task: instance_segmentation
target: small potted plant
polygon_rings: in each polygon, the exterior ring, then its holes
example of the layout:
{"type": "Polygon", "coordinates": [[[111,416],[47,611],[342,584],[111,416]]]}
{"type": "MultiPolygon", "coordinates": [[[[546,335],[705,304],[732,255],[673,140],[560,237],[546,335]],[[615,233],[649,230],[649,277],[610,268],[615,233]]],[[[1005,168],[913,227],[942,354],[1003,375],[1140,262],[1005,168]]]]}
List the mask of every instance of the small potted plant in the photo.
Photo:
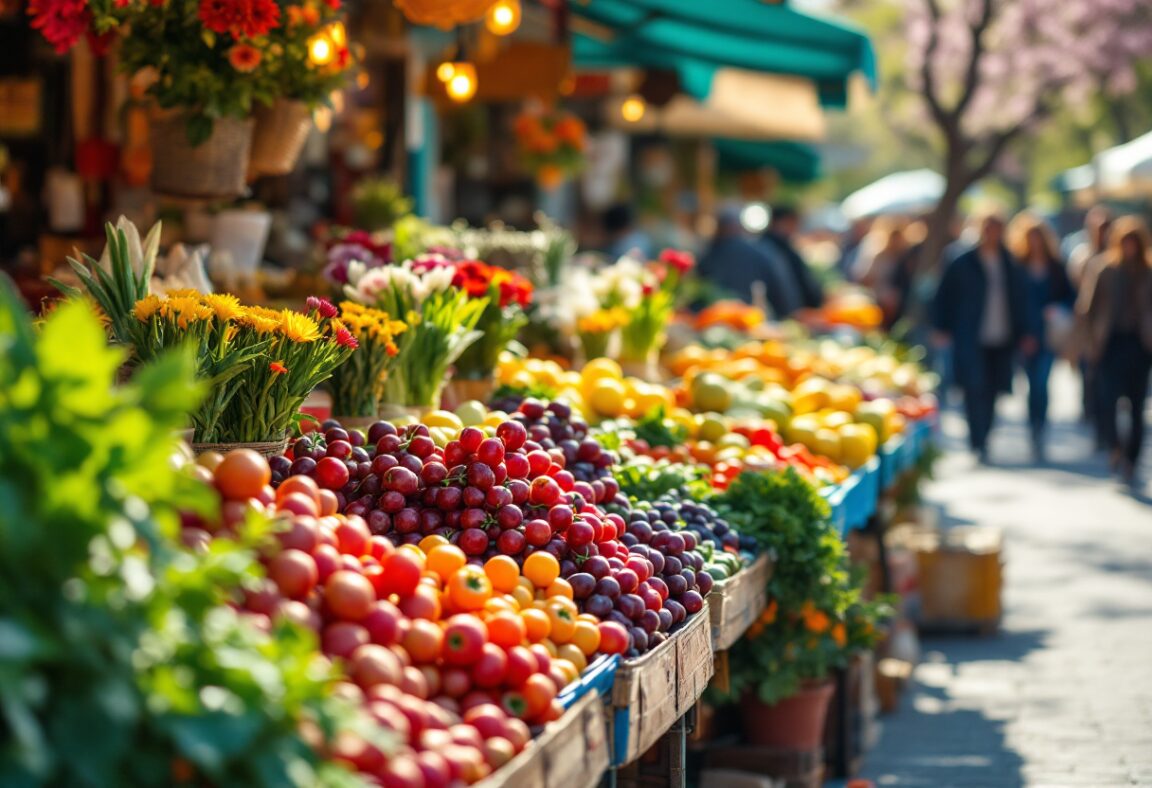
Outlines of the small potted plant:
{"type": "Polygon", "coordinates": [[[357,227],[370,233],[390,229],[400,219],[412,213],[413,200],[404,195],[402,188],[393,180],[385,177],[369,177],[361,180],[353,188],[352,199],[355,222],[357,227]]]}
{"type": "Polygon", "coordinates": [[[381,415],[385,417],[438,407],[449,370],[464,351],[482,335],[476,327],[488,302],[487,297],[473,298],[464,288],[455,285],[456,268],[444,257],[427,255],[414,260],[372,268],[357,262],[350,263],[345,293],[349,299],[367,305],[372,305],[401,320],[408,326],[398,340],[399,358],[387,378],[381,415]]]}
{"type": "Polygon", "coordinates": [[[455,363],[455,374],[449,383],[446,398],[450,407],[469,400],[488,401],[495,388],[494,374],[499,357],[528,322],[527,309],[531,302],[533,287],[525,277],[505,269],[474,260],[455,262],[453,284],[464,289],[472,299],[484,299],[486,304],[475,326],[480,333],[479,338],[465,349],[455,363]]]}
{"type": "Polygon", "coordinates": [[[608,356],[611,349],[612,342],[620,329],[629,322],[628,312],[620,307],[606,309],[602,308],[578,318],[576,322],[576,329],[585,361],[608,356]]]}
{"type": "Polygon", "coordinates": [[[360,348],[345,362],[336,368],[328,385],[332,398],[332,414],[345,426],[366,426],[377,419],[381,402],[384,397],[386,382],[399,354],[399,348],[395,340],[408,327],[402,321],[392,320],[387,313],[352,301],[345,301],[340,304],[338,322],[352,334],[360,348]]]}
{"type": "Polygon", "coordinates": [[[892,612],[886,600],[863,601],[860,583],[849,569],[842,539],[831,523],[829,506],[813,486],[791,468],[781,471],[740,474],[715,501],[715,507],[741,534],[756,539],[760,549],[775,554],[774,572],[768,586],[769,606],[730,651],[730,686],[727,699],[738,702],[746,739],[752,744],[797,750],[811,750],[821,743],[828,704],[833,692],[832,670],[845,666],[853,655],[876,644],[878,621],[892,612]]]}

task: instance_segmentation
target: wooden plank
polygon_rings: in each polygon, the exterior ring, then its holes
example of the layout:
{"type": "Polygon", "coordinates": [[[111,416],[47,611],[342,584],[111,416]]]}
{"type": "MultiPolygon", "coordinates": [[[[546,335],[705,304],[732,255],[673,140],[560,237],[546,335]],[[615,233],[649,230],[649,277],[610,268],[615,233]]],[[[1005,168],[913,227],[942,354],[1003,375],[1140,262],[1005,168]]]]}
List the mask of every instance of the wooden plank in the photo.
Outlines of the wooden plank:
{"type": "Polygon", "coordinates": [[[723,651],[731,647],[755,621],[767,606],[767,585],[771,577],[773,567],[769,555],[762,555],[733,577],[716,584],[708,597],[714,651],[723,651]]]}
{"type": "Polygon", "coordinates": [[[580,699],[558,720],[548,724],[526,749],[500,769],[478,784],[482,788],[521,788],[525,786],[556,786],[564,788],[595,788],[608,766],[609,756],[606,735],[607,728],[603,703],[597,695],[591,694],[580,699]]]}
{"type": "Polygon", "coordinates": [[[674,636],[642,657],[622,662],[617,670],[612,693],[612,721],[613,765],[618,766],[632,762],[653,745],[676,719],[677,644],[674,636]]]}
{"type": "Polygon", "coordinates": [[[681,630],[672,639],[676,644],[676,656],[677,670],[675,718],[681,717],[693,706],[703,693],[714,672],[714,662],[709,609],[706,601],[705,607],[681,630]]]}

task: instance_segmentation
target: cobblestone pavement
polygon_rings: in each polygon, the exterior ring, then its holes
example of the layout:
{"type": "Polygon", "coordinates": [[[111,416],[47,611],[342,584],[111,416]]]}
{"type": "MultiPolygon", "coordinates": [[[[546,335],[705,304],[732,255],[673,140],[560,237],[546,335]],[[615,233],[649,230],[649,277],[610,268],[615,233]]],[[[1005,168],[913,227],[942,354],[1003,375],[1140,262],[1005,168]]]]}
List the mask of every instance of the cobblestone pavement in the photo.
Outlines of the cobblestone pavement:
{"type": "Polygon", "coordinates": [[[993,468],[980,468],[960,450],[964,427],[955,414],[945,414],[948,452],[927,497],[945,507],[945,523],[975,523],[1002,526],[1006,541],[1005,617],[1000,635],[986,639],[957,637],[925,639],[913,690],[905,694],[901,711],[884,719],[880,743],[865,757],[864,774],[879,786],[978,786],[983,787],[1152,785],[1152,499],[1124,491],[1109,479],[1103,460],[1091,457],[1087,433],[1074,425],[1076,384],[1063,367],[1054,379],[1054,424],[1050,462],[1043,468],[1029,464],[1021,398],[1005,402],[992,445],[993,468]]]}

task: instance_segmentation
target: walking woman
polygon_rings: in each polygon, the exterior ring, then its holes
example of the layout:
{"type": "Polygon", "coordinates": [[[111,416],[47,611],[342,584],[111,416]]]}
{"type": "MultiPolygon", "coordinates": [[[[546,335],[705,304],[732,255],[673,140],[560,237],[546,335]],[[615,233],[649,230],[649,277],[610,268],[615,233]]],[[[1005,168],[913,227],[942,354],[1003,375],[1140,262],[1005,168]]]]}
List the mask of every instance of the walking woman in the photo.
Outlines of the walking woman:
{"type": "Polygon", "coordinates": [[[1090,273],[1083,286],[1077,305],[1087,326],[1086,353],[1090,362],[1098,363],[1101,425],[1106,446],[1111,453],[1112,465],[1126,482],[1133,483],[1145,432],[1144,410],[1152,364],[1152,259],[1149,252],[1150,240],[1147,226],[1138,218],[1129,216],[1118,219],[1113,226],[1111,246],[1102,264],[1090,273]],[[1122,442],[1117,427],[1118,403],[1125,398],[1129,404],[1131,429],[1122,442]]]}
{"type": "Polygon", "coordinates": [[[1022,349],[1021,360],[1028,382],[1028,410],[1033,456],[1036,463],[1045,461],[1045,435],[1048,419],[1050,374],[1057,355],[1065,350],[1072,323],[1072,311],[1076,298],[1063,261],[1059,256],[1055,236],[1044,221],[1034,214],[1023,212],[1015,217],[1008,228],[1009,248],[1024,272],[1024,308],[1026,333],[1038,340],[1022,349]]]}

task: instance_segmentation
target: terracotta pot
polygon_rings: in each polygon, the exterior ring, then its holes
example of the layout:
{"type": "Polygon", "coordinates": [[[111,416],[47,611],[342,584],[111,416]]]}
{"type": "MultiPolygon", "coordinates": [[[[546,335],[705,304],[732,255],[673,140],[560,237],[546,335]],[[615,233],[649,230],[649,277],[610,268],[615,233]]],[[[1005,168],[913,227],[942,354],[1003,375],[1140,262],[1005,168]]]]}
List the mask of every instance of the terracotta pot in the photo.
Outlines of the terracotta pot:
{"type": "Polygon", "coordinates": [[[179,197],[205,199],[235,198],[244,192],[252,133],[253,119],[222,118],[215,120],[210,138],[195,147],[187,139],[187,114],[179,111],[157,111],[152,118],[151,140],[153,155],[152,186],[157,193],[179,197]]]}
{"type": "Polygon", "coordinates": [[[740,701],[740,710],[746,738],[750,744],[796,750],[812,750],[822,743],[826,716],[830,700],[834,691],[834,685],[830,680],[806,683],[797,693],[774,704],[764,704],[752,693],[745,694],[740,701]]]}
{"type": "Polygon", "coordinates": [[[467,401],[474,400],[487,404],[495,390],[496,386],[492,377],[477,380],[469,379],[451,379],[446,384],[442,396],[442,405],[445,409],[454,410],[460,405],[467,401]]]}
{"type": "Polygon", "coordinates": [[[271,106],[259,105],[253,114],[254,122],[248,171],[249,180],[266,175],[284,175],[290,173],[295,167],[312,126],[312,112],[305,102],[282,99],[277,99],[271,106]]]}

